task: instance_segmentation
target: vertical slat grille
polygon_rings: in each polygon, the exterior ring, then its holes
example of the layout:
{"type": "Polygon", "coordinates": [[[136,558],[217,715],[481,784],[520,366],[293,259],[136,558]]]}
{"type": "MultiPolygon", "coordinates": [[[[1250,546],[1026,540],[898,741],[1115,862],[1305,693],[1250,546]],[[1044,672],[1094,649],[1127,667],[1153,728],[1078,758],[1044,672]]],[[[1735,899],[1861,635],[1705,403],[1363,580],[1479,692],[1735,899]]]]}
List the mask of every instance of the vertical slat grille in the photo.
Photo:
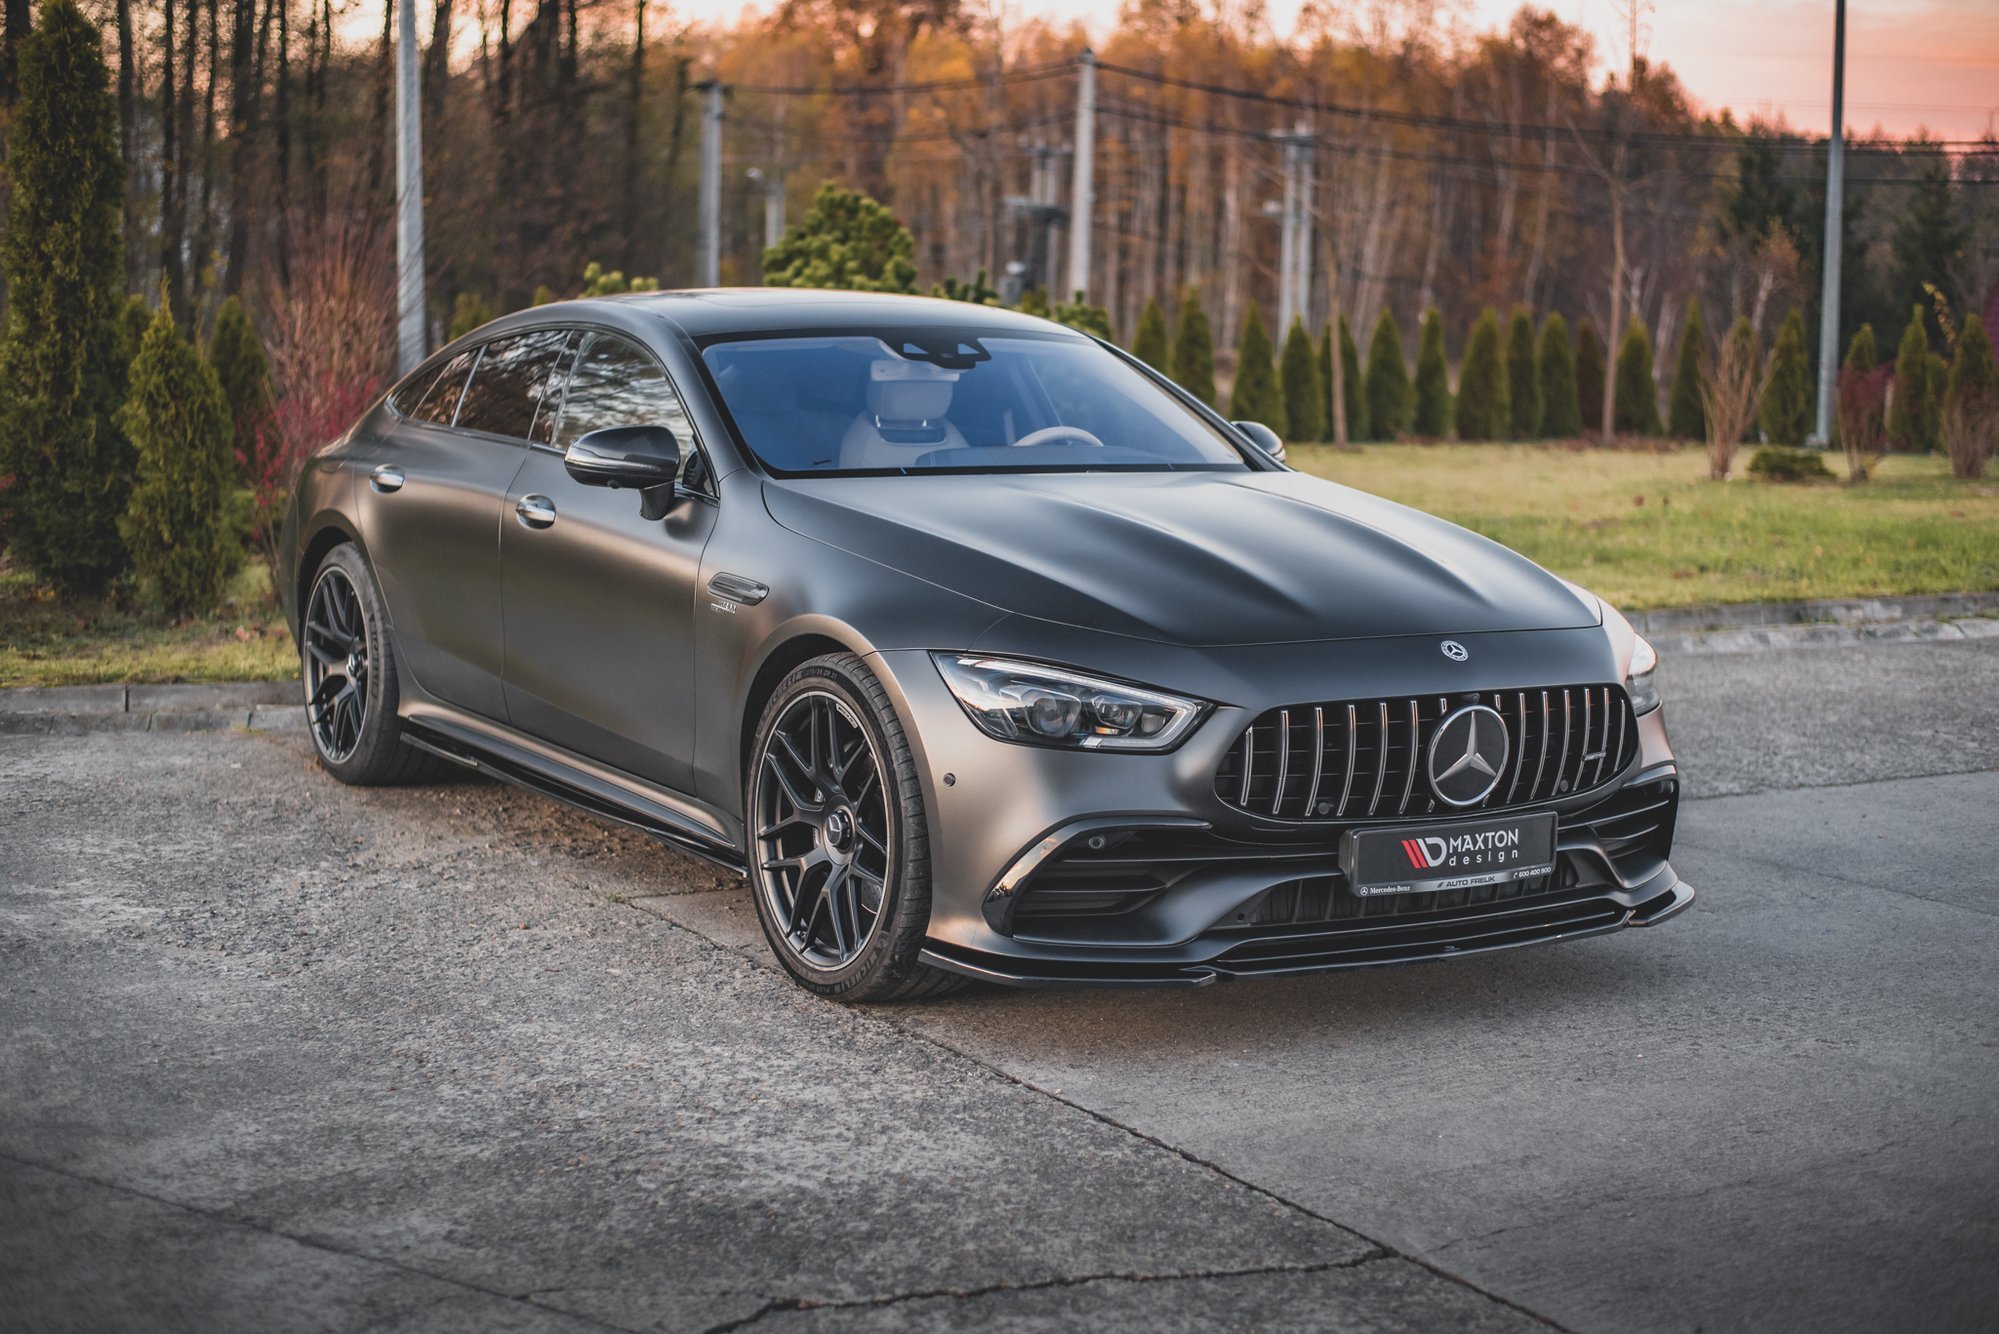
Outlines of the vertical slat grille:
{"type": "Polygon", "coordinates": [[[1623,773],[1636,757],[1637,730],[1625,692],[1615,685],[1594,685],[1486,692],[1449,697],[1425,696],[1291,705],[1257,717],[1228,751],[1216,776],[1216,793],[1225,803],[1256,815],[1281,819],[1340,821],[1415,818],[1542,802],[1599,787],[1623,773]],[[1484,802],[1469,808],[1447,808],[1433,798],[1426,773],[1428,746],[1441,720],[1460,706],[1477,703],[1494,709],[1507,728],[1510,751],[1499,781],[1484,802]]]}

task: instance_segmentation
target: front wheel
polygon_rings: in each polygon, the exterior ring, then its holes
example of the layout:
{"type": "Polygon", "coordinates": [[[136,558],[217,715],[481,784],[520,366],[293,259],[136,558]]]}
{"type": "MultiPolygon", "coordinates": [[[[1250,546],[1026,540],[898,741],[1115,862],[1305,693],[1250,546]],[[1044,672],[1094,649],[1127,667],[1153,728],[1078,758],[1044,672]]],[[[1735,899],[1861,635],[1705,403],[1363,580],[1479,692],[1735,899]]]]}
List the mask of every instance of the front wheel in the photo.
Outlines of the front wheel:
{"type": "Polygon", "coordinates": [[[843,653],[814,658],[783,679],[763,711],[751,755],[745,803],[749,873],[761,925],[775,955],[795,980],[814,993],[851,1002],[934,996],[958,988],[962,980],[918,961],[931,909],[926,811],[914,761],[901,724],[880,681],[858,656],[843,653]]]}

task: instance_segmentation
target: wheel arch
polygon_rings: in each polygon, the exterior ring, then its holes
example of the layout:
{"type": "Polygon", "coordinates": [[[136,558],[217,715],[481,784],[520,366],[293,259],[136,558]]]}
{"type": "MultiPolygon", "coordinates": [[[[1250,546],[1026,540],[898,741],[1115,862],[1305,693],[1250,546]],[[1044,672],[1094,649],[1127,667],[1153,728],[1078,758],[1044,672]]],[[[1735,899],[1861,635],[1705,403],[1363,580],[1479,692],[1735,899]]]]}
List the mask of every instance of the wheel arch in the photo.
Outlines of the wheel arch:
{"type": "Polygon", "coordinates": [[[328,554],[344,542],[353,542],[366,560],[367,552],[359,536],[345,520],[335,512],[320,516],[310,536],[302,544],[298,563],[293,573],[292,604],[297,610],[294,620],[302,620],[306,601],[312,581],[328,554]]]}
{"type": "Polygon", "coordinates": [[[798,627],[793,633],[779,639],[768,649],[753,676],[743,699],[736,750],[736,789],[739,796],[746,778],[757,726],[765,707],[779,684],[790,672],[811,659],[829,654],[844,653],[867,654],[866,648],[835,636],[832,626],[798,627]]]}

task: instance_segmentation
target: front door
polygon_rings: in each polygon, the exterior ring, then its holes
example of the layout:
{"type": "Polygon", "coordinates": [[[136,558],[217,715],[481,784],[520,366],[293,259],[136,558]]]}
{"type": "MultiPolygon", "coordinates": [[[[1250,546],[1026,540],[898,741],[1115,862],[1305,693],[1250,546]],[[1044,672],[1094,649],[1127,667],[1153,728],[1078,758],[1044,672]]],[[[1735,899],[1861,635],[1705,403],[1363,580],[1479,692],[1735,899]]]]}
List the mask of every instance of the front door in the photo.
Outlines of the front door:
{"type": "Polygon", "coordinates": [[[636,343],[611,334],[593,334],[575,361],[553,441],[532,447],[509,492],[500,545],[506,646],[505,695],[512,725],[553,745],[682,792],[690,791],[694,740],[692,623],[702,552],[714,524],[715,506],[703,496],[683,500],[662,520],[644,520],[637,492],[582,485],[568,476],[560,452],[586,432],[612,426],[658,424],[674,431],[685,461],[694,457],[695,444],[679,396],[658,363],[636,343]]]}

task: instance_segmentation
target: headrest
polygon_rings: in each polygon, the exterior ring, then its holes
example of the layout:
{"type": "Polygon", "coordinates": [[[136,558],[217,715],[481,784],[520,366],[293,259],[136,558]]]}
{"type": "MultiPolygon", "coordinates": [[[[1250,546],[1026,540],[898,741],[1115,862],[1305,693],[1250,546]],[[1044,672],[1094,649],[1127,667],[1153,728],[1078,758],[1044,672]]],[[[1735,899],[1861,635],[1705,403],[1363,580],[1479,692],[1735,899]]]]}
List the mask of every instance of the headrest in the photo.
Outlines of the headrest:
{"type": "Polygon", "coordinates": [[[877,418],[887,421],[924,421],[941,418],[948,412],[959,373],[925,363],[897,359],[871,362],[867,397],[868,411],[877,418]]]}

